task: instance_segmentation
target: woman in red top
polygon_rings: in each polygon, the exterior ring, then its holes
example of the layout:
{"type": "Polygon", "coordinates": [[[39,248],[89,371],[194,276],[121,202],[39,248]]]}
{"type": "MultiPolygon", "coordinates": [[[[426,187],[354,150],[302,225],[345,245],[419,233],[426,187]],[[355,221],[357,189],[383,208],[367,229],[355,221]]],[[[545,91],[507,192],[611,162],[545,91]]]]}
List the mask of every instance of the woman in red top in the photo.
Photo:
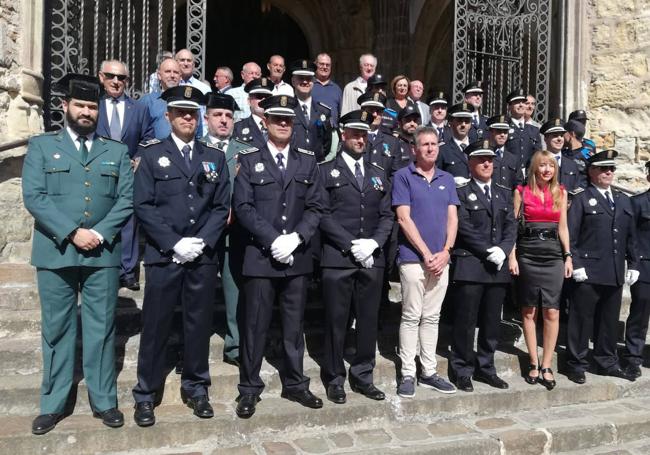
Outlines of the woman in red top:
{"type": "Polygon", "coordinates": [[[542,383],[549,391],[556,386],[551,365],[559,330],[559,313],[560,297],[564,278],[571,278],[572,268],[567,221],[567,191],[558,182],[558,165],[553,155],[547,151],[537,151],[532,157],[528,172],[528,182],[526,186],[518,186],[514,192],[514,209],[520,221],[516,246],[509,257],[509,268],[512,275],[517,277],[517,298],[522,309],[523,328],[524,336],[530,357],[529,371],[525,378],[529,384],[542,383]],[[543,357],[540,365],[537,350],[536,324],[538,308],[541,304],[544,323],[543,336],[543,357]]]}

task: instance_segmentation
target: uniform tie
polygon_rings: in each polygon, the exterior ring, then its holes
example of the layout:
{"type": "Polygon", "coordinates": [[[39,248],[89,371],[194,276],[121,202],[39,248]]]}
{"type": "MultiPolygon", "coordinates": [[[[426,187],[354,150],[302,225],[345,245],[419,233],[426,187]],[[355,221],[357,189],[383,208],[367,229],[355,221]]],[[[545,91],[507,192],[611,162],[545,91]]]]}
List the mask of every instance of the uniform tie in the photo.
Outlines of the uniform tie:
{"type": "Polygon", "coordinates": [[[438,133],[438,137],[439,141],[443,140],[444,138],[444,128],[442,127],[438,127],[440,128],[437,128],[438,133]]]}
{"type": "Polygon", "coordinates": [[[120,122],[118,110],[118,106],[119,100],[115,98],[111,98],[112,108],[112,114],[110,123],[109,128],[110,126],[110,133],[111,139],[117,140],[121,140],[121,136],[122,128],[120,122]]]}
{"type": "Polygon", "coordinates": [[[468,144],[464,143],[460,143],[459,145],[462,151],[464,151],[468,144]]]}
{"type": "Polygon", "coordinates": [[[559,168],[561,165],[561,156],[562,155],[558,154],[554,156],[556,157],[555,158],[557,162],[559,168]]]}
{"type": "Polygon", "coordinates": [[[87,137],[85,136],[78,136],[77,140],[79,141],[79,151],[81,159],[83,163],[86,163],[88,156],[88,151],[85,142],[87,141],[87,137]]]}
{"type": "Polygon", "coordinates": [[[187,169],[190,170],[191,168],[191,147],[187,144],[182,148],[181,152],[184,158],[187,169]]]}
{"type": "Polygon", "coordinates": [[[284,177],[285,172],[286,170],[285,166],[283,162],[284,157],[282,153],[277,153],[276,157],[278,169],[279,169],[283,177],[284,177]]]}
{"type": "Polygon", "coordinates": [[[363,187],[363,180],[364,178],[359,161],[355,162],[355,178],[357,182],[360,189],[364,188],[363,187]]]}
{"type": "Polygon", "coordinates": [[[500,147],[496,149],[496,155],[498,159],[502,158],[503,154],[503,149],[500,147]]]}
{"type": "Polygon", "coordinates": [[[611,210],[613,211],[615,210],[615,206],[614,202],[612,198],[609,190],[607,190],[606,192],[605,190],[605,195],[608,203],[609,203],[611,210]]]}
{"type": "Polygon", "coordinates": [[[228,141],[218,140],[216,143],[216,145],[220,150],[225,151],[226,151],[228,143],[226,142],[228,141]]]}
{"type": "Polygon", "coordinates": [[[491,200],[490,189],[489,185],[485,184],[487,185],[484,185],[484,191],[485,195],[489,202],[491,200]]]}
{"type": "Polygon", "coordinates": [[[309,112],[306,104],[302,104],[302,110],[305,117],[308,122],[310,119],[309,112]]]}

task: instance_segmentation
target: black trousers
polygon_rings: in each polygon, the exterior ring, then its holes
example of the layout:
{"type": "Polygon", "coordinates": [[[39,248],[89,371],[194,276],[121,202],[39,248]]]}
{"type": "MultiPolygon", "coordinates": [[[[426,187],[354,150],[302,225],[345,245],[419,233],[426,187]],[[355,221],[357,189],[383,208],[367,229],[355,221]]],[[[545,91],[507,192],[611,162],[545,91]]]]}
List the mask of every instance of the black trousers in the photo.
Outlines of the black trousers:
{"type": "Polygon", "coordinates": [[[188,397],[197,397],[207,395],[207,389],[211,384],[209,369],[209,348],[216,291],[215,282],[218,271],[217,264],[183,264],[170,263],[145,266],[146,281],[142,315],[142,331],[140,341],[137,372],[138,382],[132,392],[136,402],[155,401],[155,395],[162,387],[165,381],[164,372],[166,360],[167,342],[171,332],[175,305],[180,304],[182,308],[184,345],[183,352],[183,369],[181,379],[181,387],[188,397]]]}
{"type": "Polygon", "coordinates": [[[347,331],[349,314],[352,307],[356,318],[356,353],[350,364],[350,382],[363,385],[372,384],[375,359],[379,308],[382,286],[383,268],[347,268],[322,268],[322,284],[325,313],[325,354],[321,374],[324,385],[344,385],[346,374],[343,358],[345,339],[347,331]]]}
{"type": "Polygon", "coordinates": [[[454,299],[454,322],[452,332],[451,366],[456,376],[472,376],[475,370],[486,375],[493,375],[497,373],[494,364],[494,354],[497,346],[501,319],[502,308],[508,288],[508,284],[490,284],[463,282],[457,282],[455,286],[454,299]],[[479,327],[477,341],[477,351],[475,356],[474,349],[474,336],[477,323],[479,327]]]}
{"type": "Polygon", "coordinates": [[[308,275],[273,278],[244,277],[244,303],[241,313],[239,330],[240,334],[240,383],[238,387],[240,394],[249,394],[260,395],[265,388],[260,373],[266,342],[267,334],[272,318],[273,305],[277,296],[281,319],[284,354],[284,369],[280,373],[284,391],[291,392],[309,389],[309,379],[303,373],[304,337],[303,322],[308,283],[308,275]]]}
{"type": "Polygon", "coordinates": [[[617,353],[617,333],[623,286],[613,286],[582,283],[576,283],[572,295],[568,318],[567,333],[567,350],[568,356],[567,365],[570,371],[583,372],[587,370],[589,365],[587,358],[589,340],[593,332],[593,357],[597,367],[604,372],[619,368],[617,353]]]}
{"type": "Polygon", "coordinates": [[[625,342],[626,346],[626,351],[624,355],[626,361],[637,366],[641,366],[643,362],[643,354],[650,315],[650,283],[642,282],[637,282],[631,288],[631,293],[632,299],[630,307],[630,312],[626,322],[625,342]]]}

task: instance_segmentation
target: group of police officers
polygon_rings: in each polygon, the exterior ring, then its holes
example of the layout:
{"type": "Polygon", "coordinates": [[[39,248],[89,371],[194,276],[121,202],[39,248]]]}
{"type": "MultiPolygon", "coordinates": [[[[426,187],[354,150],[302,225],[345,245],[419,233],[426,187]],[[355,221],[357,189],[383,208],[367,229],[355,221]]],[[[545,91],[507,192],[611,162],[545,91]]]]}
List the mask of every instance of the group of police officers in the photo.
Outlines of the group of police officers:
{"type": "MultiPolygon", "coordinates": [[[[134,213],[145,240],[144,261],[146,278],[136,384],[134,421],[142,427],[155,424],[155,408],[165,381],[165,360],[175,306],[182,308],[183,351],[181,373],[181,397],[199,418],[213,417],[208,392],[211,381],[208,362],[217,276],[222,275],[228,327],[223,359],[240,367],[236,414],[244,419],[253,415],[265,385],[260,374],[274,303],[280,308],[284,362],[281,375],[283,397],[311,408],[321,408],[324,402],[312,393],[303,370],[304,347],[303,318],[309,284],[316,264],[321,282],[325,313],[325,349],[321,375],[330,402],[346,403],[344,346],[351,319],[355,319],[356,350],[349,362],[350,389],[376,401],[386,397],[373,383],[379,309],[395,259],[397,228],[391,201],[391,175],[412,161],[421,112],[411,102],[392,119],[384,114],[387,99],[382,78],[357,99],[359,107],[340,118],[335,132],[328,105],[312,102],[314,64],[300,59],[289,68],[296,96],[273,95],[271,80],[261,77],[245,85],[251,116],[233,124],[237,103],[227,94],[203,92],[189,85],[168,88],[162,95],[172,133],[166,138],[144,140],[131,160],[126,145],[97,134],[98,109],[104,96],[94,78],[71,75],[60,82],[65,96],[66,128],[31,138],[23,172],[24,203],[35,219],[33,257],[41,299],[44,367],[40,415],[33,421],[32,433],[45,434],[65,416],[65,405],[73,380],[77,293],[82,294],[83,366],[94,415],[113,428],[124,424],[117,405],[114,359],[114,316],[119,284],[120,230],[134,213]],[[208,131],[204,138],[195,137],[203,105],[208,131]],[[340,143],[335,154],[330,153],[333,136],[340,143]]],[[[551,118],[539,129],[524,120],[525,93],[520,89],[507,96],[507,114],[486,118],[481,111],[482,86],[478,81],[465,87],[465,101],[450,107],[445,93],[435,93],[429,103],[432,119],[428,131],[436,131],[440,147],[435,167],[453,174],[461,203],[456,248],[452,254],[455,310],[451,368],[457,377],[472,376],[500,389],[509,386],[495,375],[494,362],[502,306],[511,280],[506,267],[498,267],[483,247],[497,244],[507,255],[516,241],[517,225],[512,209],[512,188],[525,181],[527,164],[535,150],[547,149],[557,158],[560,181],[572,196],[570,224],[574,269],[583,268],[578,301],[570,303],[569,378],[583,384],[588,342],[593,327],[597,367],[631,380],[639,376],[650,310],[650,192],[631,198],[613,189],[611,203],[592,186],[590,167],[604,168],[613,178],[615,150],[598,151],[585,138],[585,111],[572,112],[569,122],[551,118]],[[633,298],[626,334],[626,364],[621,368],[616,353],[616,329],[627,260],[628,269],[639,272],[631,281],[633,298]],[[474,326],[479,323],[478,355],[473,354],[474,326]]]]}

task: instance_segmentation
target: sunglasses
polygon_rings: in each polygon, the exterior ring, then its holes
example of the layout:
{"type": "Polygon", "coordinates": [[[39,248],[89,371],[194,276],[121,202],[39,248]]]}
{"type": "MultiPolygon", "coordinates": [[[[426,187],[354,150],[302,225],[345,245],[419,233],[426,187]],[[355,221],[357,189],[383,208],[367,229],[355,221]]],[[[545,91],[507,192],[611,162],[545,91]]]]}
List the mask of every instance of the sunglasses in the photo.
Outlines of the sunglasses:
{"type": "Polygon", "coordinates": [[[272,95],[256,93],[254,94],[249,94],[249,97],[255,99],[262,100],[272,95]]]}
{"type": "Polygon", "coordinates": [[[105,78],[111,80],[115,78],[122,82],[128,79],[129,77],[128,75],[122,74],[117,74],[106,72],[102,72],[105,78]]]}
{"type": "Polygon", "coordinates": [[[612,171],[610,172],[615,172],[616,168],[615,166],[597,166],[600,171],[603,172],[607,172],[612,171]]]}

